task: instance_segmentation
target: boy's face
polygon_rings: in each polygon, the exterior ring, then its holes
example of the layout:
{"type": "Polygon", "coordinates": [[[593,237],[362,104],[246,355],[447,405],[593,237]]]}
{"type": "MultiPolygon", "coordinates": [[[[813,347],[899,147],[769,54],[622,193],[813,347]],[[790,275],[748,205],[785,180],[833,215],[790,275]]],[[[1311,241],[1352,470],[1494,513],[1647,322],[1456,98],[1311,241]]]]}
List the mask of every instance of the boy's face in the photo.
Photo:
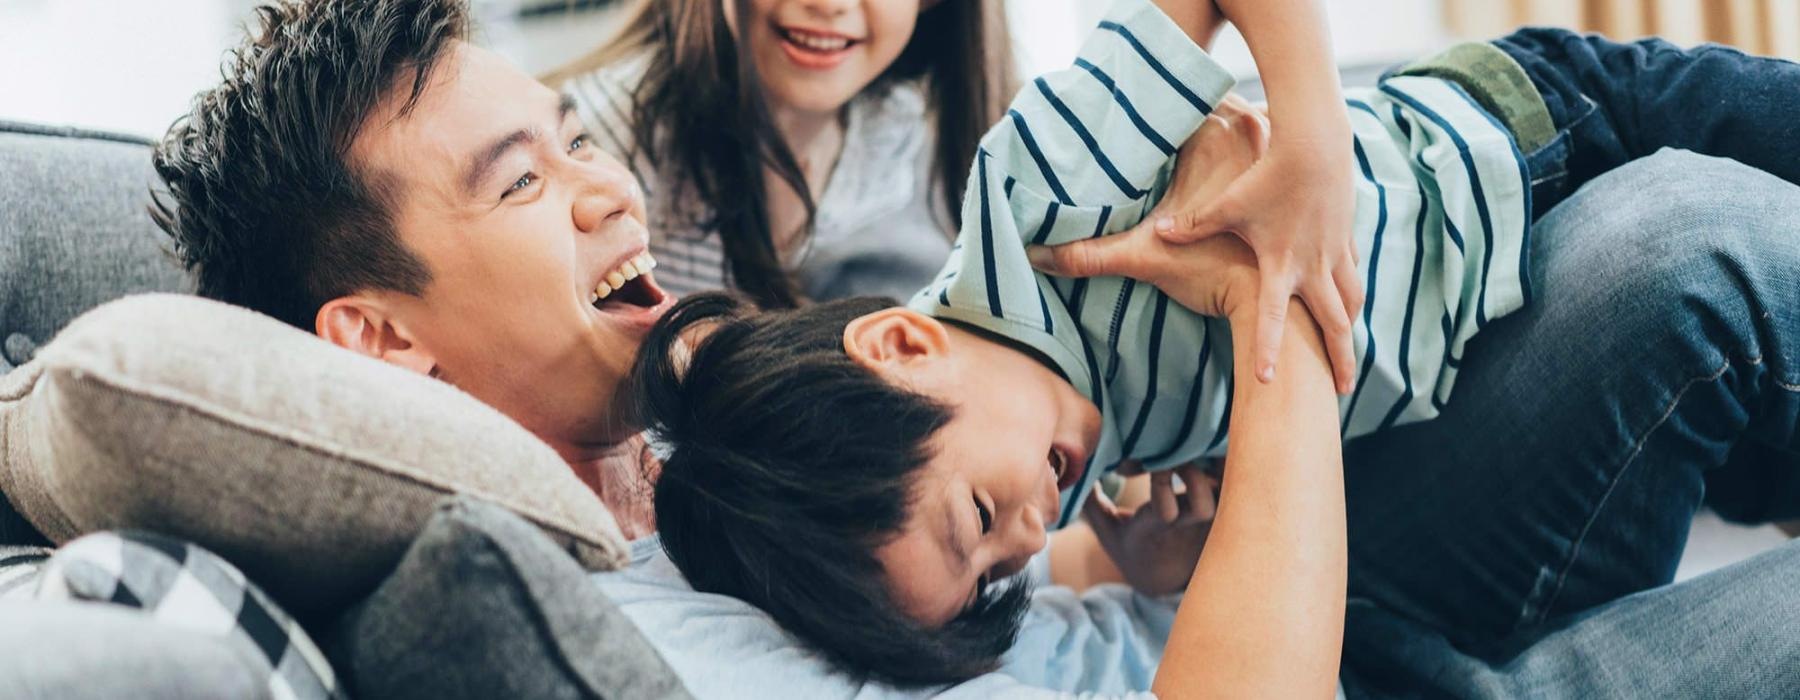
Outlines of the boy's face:
{"type": "Polygon", "coordinates": [[[1019,573],[1033,554],[1043,549],[1060,512],[1060,490],[1078,479],[1100,435],[1100,415],[1097,408],[1056,372],[1029,353],[905,309],[889,309],[857,319],[846,328],[846,350],[855,360],[889,380],[952,408],[952,420],[932,437],[933,456],[915,482],[906,521],[897,537],[876,551],[898,602],[909,617],[935,627],[948,622],[969,607],[985,584],[1019,573]]]}
{"type": "Polygon", "coordinates": [[[425,262],[433,277],[421,296],[386,295],[382,300],[392,319],[429,358],[429,370],[510,416],[567,454],[622,439],[636,430],[618,394],[645,332],[673,302],[634,263],[624,276],[637,275],[597,304],[593,296],[599,284],[631,262],[643,262],[647,244],[643,201],[633,175],[587,140],[581,123],[559,96],[493,53],[464,43],[450,50],[409,115],[397,112],[401,87],[371,117],[351,148],[356,162],[388,186],[394,220],[402,242],[425,262]]]}

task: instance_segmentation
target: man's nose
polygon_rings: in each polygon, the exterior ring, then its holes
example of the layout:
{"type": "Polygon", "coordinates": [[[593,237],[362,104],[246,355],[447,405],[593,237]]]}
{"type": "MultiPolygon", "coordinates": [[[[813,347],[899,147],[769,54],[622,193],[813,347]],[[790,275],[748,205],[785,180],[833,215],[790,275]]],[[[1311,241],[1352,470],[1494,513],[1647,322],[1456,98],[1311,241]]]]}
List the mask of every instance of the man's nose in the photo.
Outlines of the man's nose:
{"type": "Polygon", "coordinates": [[[577,230],[587,233],[598,232],[605,222],[616,216],[628,216],[636,218],[641,222],[644,216],[641,192],[634,177],[622,167],[614,166],[583,169],[574,176],[580,178],[580,187],[572,206],[573,223],[577,230]]]}

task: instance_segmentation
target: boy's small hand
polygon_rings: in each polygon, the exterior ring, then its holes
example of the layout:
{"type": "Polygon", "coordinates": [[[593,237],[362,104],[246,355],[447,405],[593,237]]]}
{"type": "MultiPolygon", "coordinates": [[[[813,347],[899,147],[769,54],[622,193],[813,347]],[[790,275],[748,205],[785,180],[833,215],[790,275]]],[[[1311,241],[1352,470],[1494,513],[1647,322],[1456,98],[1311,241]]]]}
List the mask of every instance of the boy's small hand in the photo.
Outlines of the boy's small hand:
{"type": "Polygon", "coordinates": [[[1273,379],[1289,297],[1300,296],[1322,329],[1340,394],[1349,392],[1355,379],[1352,320],[1362,307],[1364,292],[1358,273],[1353,239],[1354,193],[1348,143],[1316,143],[1301,139],[1275,139],[1264,156],[1220,193],[1195,206],[1152,217],[1150,222],[1161,238],[1172,243],[1191,243],[1228,231],[1247,241],[1257,257],[1261,282],[1257,300],[1255,339],[1257,376],[1265,382],[1273,379]]]}
{"type": "Polygon", "coordinates": [[[1193,463],[1151,474],[1152,491],[1150,502],[1129,511],[1119,509],[1101,492],[1095,491],[1084,506],[1084,516],[1104,550],[1130,586],[1147,595],[1167,595],[1185,590],[1204,547],[1216,509],[1218,481],[1193,463]],[[1172,477],[1179,474],[1184,490],[1177,491],[1172,477]]]}

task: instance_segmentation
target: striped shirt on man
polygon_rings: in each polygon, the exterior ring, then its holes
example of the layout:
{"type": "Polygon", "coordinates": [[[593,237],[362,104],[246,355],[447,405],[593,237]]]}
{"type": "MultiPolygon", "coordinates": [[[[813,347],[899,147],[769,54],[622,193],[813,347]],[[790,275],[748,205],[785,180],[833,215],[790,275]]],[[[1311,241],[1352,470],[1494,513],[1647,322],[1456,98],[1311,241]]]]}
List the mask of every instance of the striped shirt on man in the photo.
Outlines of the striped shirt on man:
{"type": "MultiPolygon", "coordinates": [[[[969,183],[958,240],[937,279],[910,301],[913,309],[996,333],[1041,352],[1102,410],[1103,434],[1079,484],[1063,494],[1061,525],[1068,523],[1103,469],[1129,457],[1154,470],[1224,453],[1232,389],[1232,350],[1228,323],[1192,313],[1149,285],[1122,278],[1064,279],[1037,273],[1026,260],[1026,245],[1063,243],[1124,231],[1144,218],[1171,181],[1174,153],[1234,84],[1231,77],[1148,0],[1120,1],[1083,47],[1074,66],[1036,79],[1017,96],[1006,118],[985,136],[969,183]]],[[[1465,345],[1487,322],[1518,309],[1531,297],[1526,262],[1531,211],[1525,162],[1509,132],[1454,82],[1431,77],[1391,77],[1375,88],[1348,93],[1356,174],[1354,234],[1368,299],[1353,328],[1358,371],[1356,389],[1339,403],[1345,437],[1435,417],[1449,398],[1465,345]]]]}

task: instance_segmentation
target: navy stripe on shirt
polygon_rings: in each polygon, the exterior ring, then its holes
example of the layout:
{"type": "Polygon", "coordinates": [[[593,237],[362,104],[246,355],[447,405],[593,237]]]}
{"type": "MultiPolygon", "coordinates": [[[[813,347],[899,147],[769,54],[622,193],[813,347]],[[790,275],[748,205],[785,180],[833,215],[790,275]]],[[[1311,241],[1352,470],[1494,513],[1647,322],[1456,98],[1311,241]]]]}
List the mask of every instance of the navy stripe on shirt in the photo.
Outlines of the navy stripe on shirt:
{"type": "Polygon", "coordinates": [[[1169,298],[1158,290],[1153,315],[1147,361],[1147,376],[1150,377],[1134,423],[1123,444],[1121,455],[1128,457],[1132,454],[1150,416],[1157,397],[1159,364],[1165,320],[1169,298]]]}
{"type": "Polygon", "coordinates": [[[1150,126],[1141,116],[1129,99],[1103,70],[1082,58],[1077,58],[1075,65],[1084,69],[1111,92],[1116,102],[1136,128],[1155,146],[1165,155],[1174,155],[1177,149],[1150,126]]]}
{"type": "Polygon", "coordinates": [[[1100,147],[1096,139],[1081,121],[1054,92],[1041,76],[1033,82],[1046,101],[1063,119],[1087,149],[1095,162],[1119,190],[1129,199],[1137,199],[1143,196],[1144,192],[1138,189],[1121,174],[1100,147]]]}
{"type": "Polygon", "coordinates": [[[1197,419],[1200,400],[1205,393],[1205,378],[1210,358],[1211,348],[1210,320],[1202,318],[1202,343],[1194,375],[1189,384],[1190,390],[1180,427],[1174,435],[1170,445],[1163,451],[1143,461],[1149,462],[1161,462],[1185,445],[1197,419]]]}
{"type": "Polygon", "coordinates": [[[988,153],[983,149],[978,154],[979,189],[981,240],[987,296],[991,314],[996,317],[1003,317],[1001,299],[994,255],[991,206],[989,200],[987,169],[988,153]]]}
{"type": "MultiPolygon", "coordinates": [[[[1458,149],[1460,157],[1468,173],[1471,189],[1471,195],[1476,205],[1478,218],[1482,225],[1485,243],[1481,279],[1477,298],[1476,330],[1484,328],[1487,322],[1485,302],[1494,249],[1493,227],[1487,202],[1469,145],[1457,130],[1443,117],[1410,95],[1384,82],[1380,87],[1381,91],[1404,103],[1436,124],[1448,134],[1458,149]]],[[[1445,86],[1462,93],[1460,86],[1450,81],[1444,81],[1445,86]]]]}
{"type": "Polygon", "coordinates": [[[1382,241],[1388,217],[1388,211],[1385,187],[1375,178],[1369,161],[1360,139],[1353,136],[1353,150],[1364,178],[1377,189],[1378,217],[1373,236],[1366,286],[1367,295],[1363,305],[1363,317],[1367,342],[1363,362],[1354,391],[1343,416],[1341,430],[1347,430],[1377,358],[1377,348],[1372,317],[1377,289],[1377,278],[1382,248],[1382,241]]]}
{"type": "MultiPolygon", "coordinates": [[[[1417,217],[1415,250],[1410,287],[1400,335],[1401,342],[1398,357],[1398,364],[1403,386],[1401,395],[1379,426],[1382,430],[1391,427],[1410,403],[1415,395],[1410,365],[1410,351],[1413,340],[1412,331],[1415,315],[1418,292],[1421,284],[1426,243],[1425,218],[1422,214],[1417,217]]],[[[1421,182],[1418,187],[1421,202],[1429,201],[1424,187],[1421,182]]]]}
{"type": "Polygon", "coordinates": [[[1185,85],[1183,81],[1177,78],[1165,68],[1161,62],[1155,58],[1130,30],[1115,22],[1103,20],[1099,25],[1100,29],[1111,31],[1119,35],[1136,51],[1146,64],[1166,82],[1173,90],[1187,101],[1195,108],[1203,113],[1210,113],[1214,108],[1185,85]]]}
{"type": "Polygon", "coordinates": [[[1008,114],[1029,154],[1038,167],[1048,186],[1059,202],[1066,205],[1073,205],[1073,201],[1066,192],[1032,135],[1023,115],[1016,110],[1009,109],[1008,114]]]}
{"type": "Polygon", "coordinates": [[[1521,296],[1524,304],[1531,304],[1533,297],[1533,291],[1529,274],[1529,257],[1531,235],[1533,220],[1532,180],[1527,162],[1509,128],[1503,124],[1491,113],[1480,105],[1458,85],[1453,85],[1456,93],[1469,103],[1472,109],[1487,119],[1496,130],[1509,136],[1508,140],[1512,155],[1518,168],[1522,193],[1523,219],[1526,223],[1522,234],[1518,267],[1521,296]]]}

